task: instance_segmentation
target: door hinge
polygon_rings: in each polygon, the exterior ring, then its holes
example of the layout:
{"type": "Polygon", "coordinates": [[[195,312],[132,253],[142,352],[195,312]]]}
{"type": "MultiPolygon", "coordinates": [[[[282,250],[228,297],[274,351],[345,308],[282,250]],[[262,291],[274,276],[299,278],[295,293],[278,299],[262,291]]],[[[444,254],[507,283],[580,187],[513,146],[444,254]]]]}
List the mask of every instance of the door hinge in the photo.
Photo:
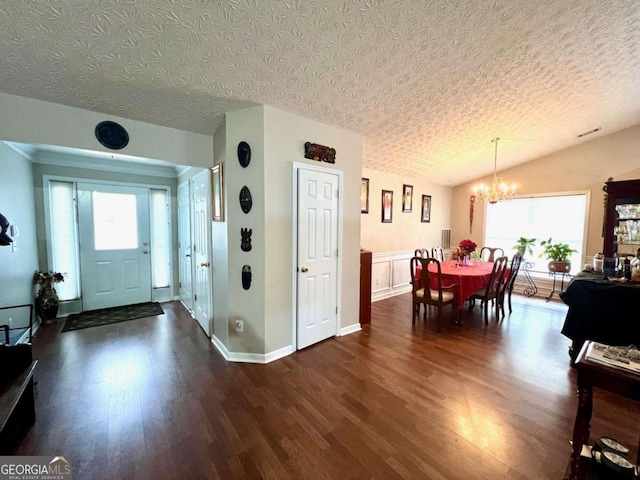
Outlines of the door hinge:
{"type": "Polygon", "coordinates": [[[182,285],[180,281],[179,284],[179,288],[182,288],[182,285]]]}
{"type": "Polygon", "coordinates": [[[338,308],[336,305],[336,314],[338,314],[338,308]]]}
{"type": "Polygon", "coordinates": [[[195,294],[194,297],[194,301],[197,301],[197,294],[195,294]]]}

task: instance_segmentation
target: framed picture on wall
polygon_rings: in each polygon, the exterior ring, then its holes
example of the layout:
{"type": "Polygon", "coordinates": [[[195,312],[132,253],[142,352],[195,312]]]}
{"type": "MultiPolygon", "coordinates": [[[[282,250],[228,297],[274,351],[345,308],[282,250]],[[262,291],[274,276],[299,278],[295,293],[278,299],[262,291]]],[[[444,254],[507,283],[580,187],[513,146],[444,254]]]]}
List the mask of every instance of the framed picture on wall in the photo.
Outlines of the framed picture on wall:
{"type": "Polygon", "coordinates": [[[361,191],[360,195],[361,207],[361,213],[369,213],[369,178],[361,178],[361,191]]]}
{"type": "Polygon", "coordinates": [[[222,164],[218,164],[211,168],[212,199],[212,221],[223,221],[223,173],[222,164]]]}
{"type": "Polygon", "coordinates": [[[422,195],[422,209],[421,222],[430,222],[431,199],[431,195],[422,195]]]}
{"type": "Polygon", "coordinates": [[[386,190],[382,190],[382,223],[392,223],[393,199],[393,191],[386,190]]]}
{"type": "Polygon", "coordinates": [[[412,205],[413,187],[412,185],[408,185],[404,184],[403,187],[403,207],[402,211],[405,212],[412,212],[412,205]]]}

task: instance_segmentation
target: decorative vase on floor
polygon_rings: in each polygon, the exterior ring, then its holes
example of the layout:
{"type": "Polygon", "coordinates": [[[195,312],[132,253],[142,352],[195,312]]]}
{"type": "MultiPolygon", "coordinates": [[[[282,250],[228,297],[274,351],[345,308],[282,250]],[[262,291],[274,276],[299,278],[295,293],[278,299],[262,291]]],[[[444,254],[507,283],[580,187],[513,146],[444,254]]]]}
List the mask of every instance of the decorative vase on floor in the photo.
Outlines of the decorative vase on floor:
{"type": "Polygon", "coordinates": [[[35,304],[36,312],[45,324],[50,324],[55,322],[57,316],[59,305],[59,301],[58,296],[52,286],[43,286],[37,296],[35,304]]]}

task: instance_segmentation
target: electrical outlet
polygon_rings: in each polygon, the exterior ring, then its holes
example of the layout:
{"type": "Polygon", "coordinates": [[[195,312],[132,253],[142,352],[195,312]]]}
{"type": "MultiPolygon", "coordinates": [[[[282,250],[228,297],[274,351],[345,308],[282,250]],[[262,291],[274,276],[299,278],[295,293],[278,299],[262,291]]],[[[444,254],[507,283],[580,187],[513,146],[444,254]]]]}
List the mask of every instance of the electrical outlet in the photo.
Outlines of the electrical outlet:
{"type": "Polygon", "coordinates": [[[243,321],[241,320],[236,320],[235,323],[235,331],[241,333],[243,333],[244,329],[243,321]]]}

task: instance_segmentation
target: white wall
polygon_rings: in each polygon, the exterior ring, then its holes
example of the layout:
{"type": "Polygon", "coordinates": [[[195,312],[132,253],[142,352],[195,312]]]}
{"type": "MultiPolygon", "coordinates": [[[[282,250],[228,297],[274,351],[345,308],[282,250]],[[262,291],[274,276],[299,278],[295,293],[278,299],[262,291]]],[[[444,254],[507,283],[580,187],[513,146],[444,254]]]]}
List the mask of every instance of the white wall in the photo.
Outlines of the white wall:
{"type": "MultiPolygon", "coordinates": [[[[3,172],[0,188],[0,211],[8,220],[12,224],[19,228],[19,236],[13,238],[17,245],[17,251],[12,251],[12,246],[0,246],[0,307],[34,303],[34,289],[32,281],[34,273],[38,268],[38,261],[35,210],[32,166],[30,162],[0,141],[0,171],[3,172]]],[[[0,311],[0,323],[10,315],[16,320],[16,315],[28,320],[28,310],[7,312],[0,311]]]]}
{"type": "Polygon", "coordinates": [[[119,123],[127,130],[130,138],[128,146],[116,152],[119,154],[166,161],[174,164],[207,168],[211,166],[213,153],[212,136],[191,133],[175,129],[51,103],[33,99],[0,93],[0,140],[67,147],[97,152],[115,153],[103,146],[97,140],[94,133],[95,126],[102,121],[109,120],[119,123]]]}

